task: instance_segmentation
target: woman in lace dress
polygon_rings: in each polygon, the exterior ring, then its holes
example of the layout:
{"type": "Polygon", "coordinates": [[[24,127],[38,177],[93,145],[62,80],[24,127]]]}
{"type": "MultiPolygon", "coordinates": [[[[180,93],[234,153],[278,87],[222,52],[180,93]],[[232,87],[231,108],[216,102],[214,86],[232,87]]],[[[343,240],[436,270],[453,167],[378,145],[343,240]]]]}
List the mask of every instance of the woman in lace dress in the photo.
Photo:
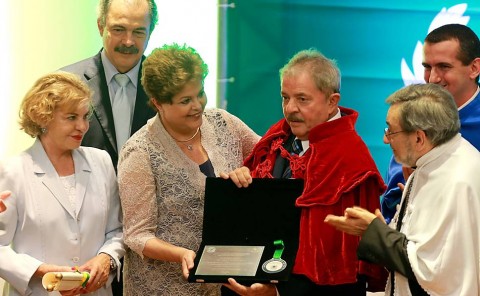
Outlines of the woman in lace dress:
{"type": "Polygon", "coordinates": [[[204,90],[203,83],[208,71],[207,66],[196,51],[190,47],[173,44],[156,49],[143,62],[142,83],[149,97],[151,106],[157,111],[157,115],[129,139],[121,151],[118,169],[119,186],[124,219],[124,239],[129,248],[125,257],[124,278],[124,295],[173,295],[177,296],[208,295],[220,295],[220,284],[191,284],[185,280],[201,241],[205,182],[206,176],[219,176],[220,172],[228,172],[240,166],[260,137],[236,117],[221,109],[205,109],[207,100],[204,90]]]}
{"type": "Polygon", "coordinates": [[[107,152],[94,148],[79,146],[88,128],[91,111],[91,92],[86,84],[73,74],[61,72],[44,75],[38,80],[25,96],[20,107],[20,125],[25,132],[36,139],[30,148],[0,165],[0,191],[9,189],[12,195],[4,201],[6,209],[0,216],[0,277],[6,280],[2,295],[61,295],[57,290],[49,294],[42,284],[42,277],[46,272],[70,272],[75,265],[79,271],[87,271],[91,274],[86,286],[63,292],[64,296],[83,294],[102,296],[112,295],[110,284],[118,272],[111,269],[111,259],[118,264],[125,251],[123,242],[120,206],[117,182],[112,162],[107,152]]]}

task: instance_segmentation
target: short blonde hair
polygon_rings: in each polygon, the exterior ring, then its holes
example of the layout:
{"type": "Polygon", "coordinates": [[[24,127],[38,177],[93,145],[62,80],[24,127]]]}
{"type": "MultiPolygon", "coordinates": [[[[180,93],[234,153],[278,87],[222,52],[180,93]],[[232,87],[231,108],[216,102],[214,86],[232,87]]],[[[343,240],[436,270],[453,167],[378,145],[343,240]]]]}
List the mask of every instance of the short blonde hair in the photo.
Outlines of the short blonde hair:
{"type": "Polygon", "coordinates": [[[19,122],[21,129],[31,136],[36,137],[42,134],[42,127],[45,127],[53,119],[55,110],[60,107],[70,110],[74,110],[79,106],[86,104],[91,108],[91,102],[92,92],[84,82],[74,74],[60,71],[45,75],[38,79],[26,94],[21,104],[19,114],[20,119],[19,122]]]}

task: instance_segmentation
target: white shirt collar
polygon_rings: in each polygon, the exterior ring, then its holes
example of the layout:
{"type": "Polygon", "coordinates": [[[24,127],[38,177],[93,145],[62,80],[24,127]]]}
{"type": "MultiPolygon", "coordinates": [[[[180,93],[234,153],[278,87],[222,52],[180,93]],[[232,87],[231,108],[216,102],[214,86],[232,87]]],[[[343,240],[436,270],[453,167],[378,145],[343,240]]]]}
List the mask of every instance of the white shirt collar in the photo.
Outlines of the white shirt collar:
{"type": "Polygon", "coordinates": [[[340,108],[337,108],[337,112],[333,117],[328,120],[329,121],[331,121],[341,118],[341,113],[339,109],[340,108]]]}
{"type": "MultiPolygon", "coordinates": [[[[301,141],[302,147],[302,152],[298,155],[301,156],[308,150],[309,146],[309,141],[308,139],[306,140],[301,141]]],[[[332,121],[341,118],[341,113],[338,107],[337,109],[337,113],[331,118],[327,121],[332,121]]],[[[295,137],[295,141],[297,138],[298,137],[295,137]]]]}
{"type": "Polygon", "coordinates": [[[475,99],[478,94],[480,90],[480,87],[478,86],[477,85],[477,89],[476,91],[471,98],[467,101],[461,106],[458,109],[459,111],[466,106],[472,101],[475,99]]]}

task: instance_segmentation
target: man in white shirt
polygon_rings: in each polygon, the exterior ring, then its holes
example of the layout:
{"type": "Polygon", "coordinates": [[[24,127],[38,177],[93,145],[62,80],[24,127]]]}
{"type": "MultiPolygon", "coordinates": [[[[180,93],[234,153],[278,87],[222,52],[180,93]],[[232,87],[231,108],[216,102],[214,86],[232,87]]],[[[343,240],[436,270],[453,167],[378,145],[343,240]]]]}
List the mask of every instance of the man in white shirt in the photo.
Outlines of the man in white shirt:
{"type": "Polygon", "coordinates": [[[400,206],[388,227],[378,209],[375,214],[358,207],[347,208],[343,216],[328,215],[324,221],[347,233],[362,236],[357,252],[360,259],[384,265],[391,272],[385,295],[480,295],[480,221],[477,216],[480,211],[480,183],[477,178],[480,173],[480,152],[459,134],[460,124],[457,107],[450,93],[441,86],[433,84],[408,86],[394,93],[386,100],[390,105],[387,117],[387,127],[385,131],[384,142],[390,145],[396,160],[403,165],[416,169],[407,181],[400,206]]]}

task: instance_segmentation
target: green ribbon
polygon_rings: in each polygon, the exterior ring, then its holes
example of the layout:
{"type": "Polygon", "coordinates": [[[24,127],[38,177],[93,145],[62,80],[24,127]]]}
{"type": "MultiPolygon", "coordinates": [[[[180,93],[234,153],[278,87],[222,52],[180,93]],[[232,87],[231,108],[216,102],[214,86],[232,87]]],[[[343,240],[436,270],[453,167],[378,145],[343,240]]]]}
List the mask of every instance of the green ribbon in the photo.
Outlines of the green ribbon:
{"type": "Polygon", "coordinates": [[[275,259],[280,259],[282,254],[284,250],[284,245],[283,240],[275,240],[274,243],[275,249],[273,257],[275,259]]]}
{"type": "Polygon", "coordinates": [[[90,274],[87,272],[83,272],[82,275],[83,273],[83,278],[82,287],[85,288],[90,277],[90,274]]]}

